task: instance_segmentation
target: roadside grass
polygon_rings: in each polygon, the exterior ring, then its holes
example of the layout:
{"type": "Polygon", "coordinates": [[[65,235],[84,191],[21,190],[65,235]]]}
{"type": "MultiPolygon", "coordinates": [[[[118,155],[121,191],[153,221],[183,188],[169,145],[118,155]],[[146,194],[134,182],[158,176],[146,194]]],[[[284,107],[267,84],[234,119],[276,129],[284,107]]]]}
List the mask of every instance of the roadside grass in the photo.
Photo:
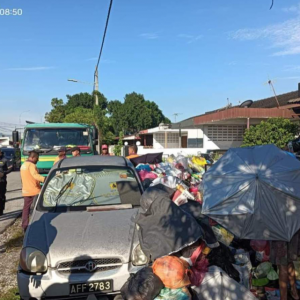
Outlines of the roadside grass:
{"type": "Polygon", "coordinates": [[[21,249],[23,241],[24,236],[22,228],[16,228],[16,229],[12,236],[5,244],[6,252],[10,252],[16,250],[21,249]]]}
{"type": "Polygon", "coordinates": [[[11,289],[4,293],[5,294],[0,295],[0,300],[20,300],[20,297],[14,294],[19,291],[18,290],[17,288],[11,288],[11,289]]]}
{"type": "Polygon", "coordinates": [[[19,260],[17,260],[14,265],[14,268],[10,270],[11,274],[17,276],[18,269],[19,265],[19,260]]]}

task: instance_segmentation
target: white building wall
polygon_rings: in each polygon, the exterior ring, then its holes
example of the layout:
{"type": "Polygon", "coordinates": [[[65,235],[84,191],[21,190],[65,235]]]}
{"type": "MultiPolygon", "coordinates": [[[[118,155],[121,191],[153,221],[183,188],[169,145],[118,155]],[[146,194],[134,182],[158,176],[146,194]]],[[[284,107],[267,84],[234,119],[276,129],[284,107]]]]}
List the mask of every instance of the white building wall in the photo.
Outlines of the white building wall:
{"type": "Polygon", "coordinates": [[[188,132],[188,138],[203,138],[203,130],[201,129],[190,129],[186,131],[188,132]]]}

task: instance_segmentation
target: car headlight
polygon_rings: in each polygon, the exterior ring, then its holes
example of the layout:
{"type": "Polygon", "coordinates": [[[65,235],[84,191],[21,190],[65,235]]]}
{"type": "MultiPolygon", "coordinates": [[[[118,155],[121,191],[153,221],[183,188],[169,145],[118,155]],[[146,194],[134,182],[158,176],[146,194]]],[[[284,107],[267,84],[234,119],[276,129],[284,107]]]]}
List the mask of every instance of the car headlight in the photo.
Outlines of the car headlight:
{"type": "Polygon", "coordinates": [[[146,265],[148,263],[148,259],[147,257],[142,250],[140,244],[138,244],[134,249],[132,255],[132,261],[133,265],[138,266],[146,265]]]}
{"type": "Polygon", "coordinates": [[[20,267],[25,271],[31,273],[43,273],[47,272],[48,267],[47,260],[45,254],[38,250],[34,248],[28,247],[22,249],[20,257],[20,267]]]}

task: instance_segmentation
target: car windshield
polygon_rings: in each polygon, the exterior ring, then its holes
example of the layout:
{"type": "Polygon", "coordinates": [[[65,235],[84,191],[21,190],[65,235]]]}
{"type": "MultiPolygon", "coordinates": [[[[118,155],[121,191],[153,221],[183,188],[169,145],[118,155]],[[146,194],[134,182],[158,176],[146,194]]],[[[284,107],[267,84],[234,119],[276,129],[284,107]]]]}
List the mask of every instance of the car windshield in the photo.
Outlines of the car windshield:
{"type": "Polygon", "coordinates": [[[134,172],[129,168],[124,168],[106,167],[86,167],[71,169],[62,169],[53,172],[49,175],[50,179],[44,188],[40,200],[42,208],[47,209],[51,208],[84,206],[84,207],[108,205],[126,204],[130,204],[134,206],[139,205],[139,201],[141,194],[141,190],[134,172]]]}
{"type": "Polygon", "coordinates": [[[66,128],[46,129],[42,128],[40,129],[28,129],[25,134],[24,151],[38,150],[42,150],[49,151],[53,150],[57,151],[61,146],[69,147],[79,146],[82,150],[91,151],[91,146],[88,129],[84,128],[66,128]]]}

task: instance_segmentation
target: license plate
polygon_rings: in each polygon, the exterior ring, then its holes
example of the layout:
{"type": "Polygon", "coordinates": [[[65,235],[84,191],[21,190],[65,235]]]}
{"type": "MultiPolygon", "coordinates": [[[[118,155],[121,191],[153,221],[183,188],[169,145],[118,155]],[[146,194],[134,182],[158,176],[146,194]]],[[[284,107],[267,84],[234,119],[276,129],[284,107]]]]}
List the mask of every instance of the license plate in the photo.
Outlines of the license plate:
{"type": "Polygon", "coordinates": [[[71,295],[76,294],[88,293],[97,292],[104,292],[102,293],[112,292],[113,288],[113,281],[111,280],[105,280],[101,281],[97,281],[85,283],[82,283],[70,284],[70,293],[71,295]]]}

